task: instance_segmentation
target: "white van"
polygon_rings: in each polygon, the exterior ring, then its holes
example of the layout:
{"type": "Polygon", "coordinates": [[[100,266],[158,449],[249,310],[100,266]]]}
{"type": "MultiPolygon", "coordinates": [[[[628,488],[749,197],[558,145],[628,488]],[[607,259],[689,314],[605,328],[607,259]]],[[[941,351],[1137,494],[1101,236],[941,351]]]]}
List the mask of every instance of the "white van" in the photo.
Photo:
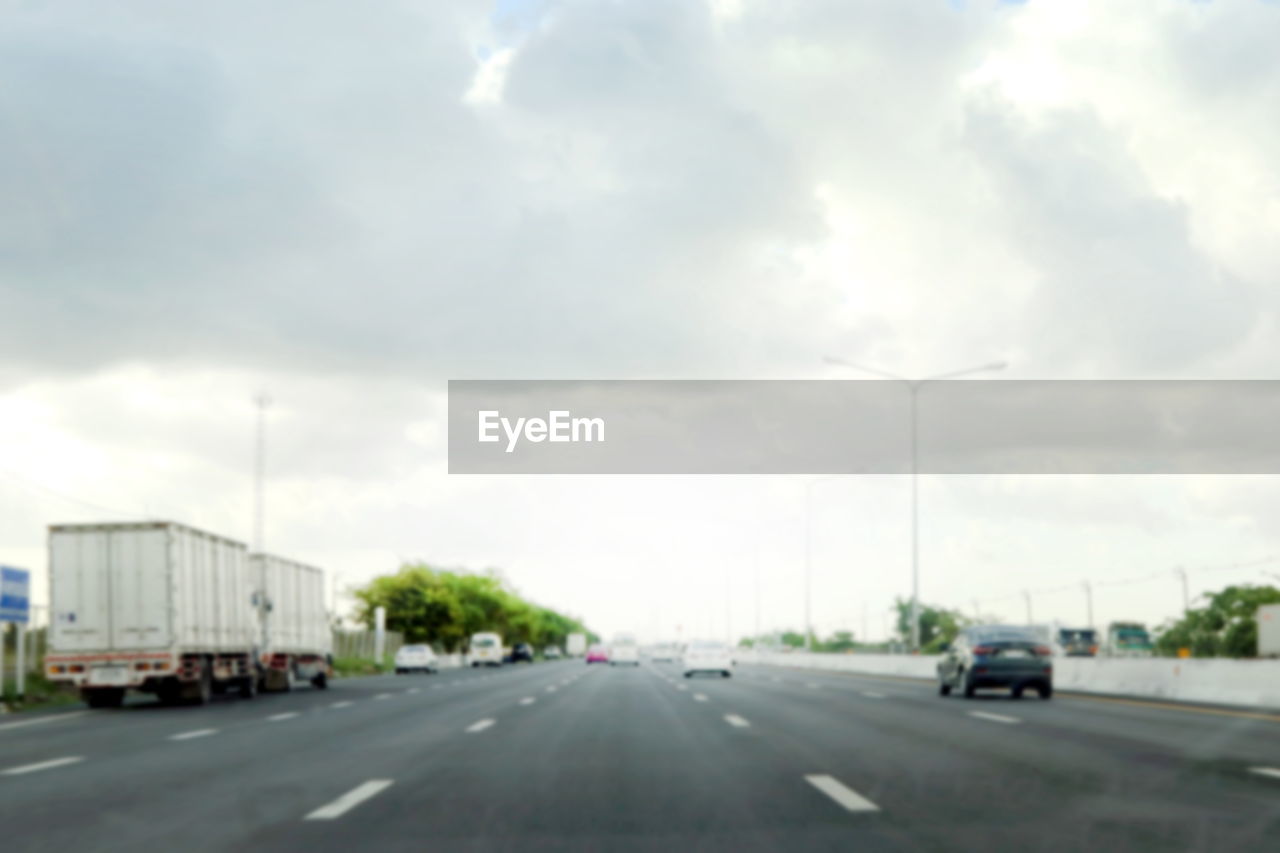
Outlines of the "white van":
{"type": "Polygon", "coordinates": [[[504,651],[500,635],[490,632],[479,632],[472,635],[470,642],[470,651],[469,658],[472,667],[478,667],[482,665],[495,666],[501,666],[504,658],[504,651]]]}

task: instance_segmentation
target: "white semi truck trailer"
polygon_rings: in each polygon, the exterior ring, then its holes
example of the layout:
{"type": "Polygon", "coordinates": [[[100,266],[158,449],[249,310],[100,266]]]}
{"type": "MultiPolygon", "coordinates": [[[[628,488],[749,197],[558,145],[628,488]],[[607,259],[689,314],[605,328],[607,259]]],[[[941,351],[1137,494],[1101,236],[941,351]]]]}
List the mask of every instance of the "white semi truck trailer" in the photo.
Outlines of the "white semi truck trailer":
{"type": "Polygon", "coordinates": [[[258,610],[261,635],[257,649],[263,688],[269,690],[290,690],[297,683],[305,681],[324,689],[331,674],[332,632],[324,602],[324,575],[322,570],[273,555],[251,554],[249,561],[257,595],[254,600],[258,610]]]}
{"type": "Polygon", "coordinates": [[[233,690],[250,699],[261,689],[286,690],[303,681],[324,689],[331,674],[331,633],[324,605],[324,576],[319,569],[271,555],[248,555],[243,543],[171,522],[54,525],[49,530],[51,629],[45,668],[48,679],[74,684],[91,707],[118,707],[129,690],[153,693],[165,702],[207,703],[214,693],[233,690]]]}
{"type": "Polygon", "coordinates": [[[242,543],[171,522],[54,525],[49,528],[50,638],[45,668],[48,679],[74,684],[91,707],[118,707],[129,689],[154,693],[163,701],[208,702],[215,691],[237,690],[245,698],[254,696],[260,683],[255,659],[259,630],[246,548],[242,543]]]}

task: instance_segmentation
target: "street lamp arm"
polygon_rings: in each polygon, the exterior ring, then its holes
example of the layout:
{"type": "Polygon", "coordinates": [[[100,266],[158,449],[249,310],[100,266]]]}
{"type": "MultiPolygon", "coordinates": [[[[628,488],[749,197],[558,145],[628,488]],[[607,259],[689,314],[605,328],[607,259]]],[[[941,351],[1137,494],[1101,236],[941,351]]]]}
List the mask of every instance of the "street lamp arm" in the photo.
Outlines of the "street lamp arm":
{"type": "Polygon", "coordinates": [[[963,376],[983,372],[991,372],[1003,370],[1007,366],[1005,362],[994,362],[988,364],[932,376],[916,380],[916,384],[957,378],[963,376]]]}
{"type": "Polygon", "coordinates": [[[892,380],[910,383],[911,379],[875,368],[868,367],[850,362],[843,359],[830,356],[823,356],[824,363],[851,368],[892,380]]]}

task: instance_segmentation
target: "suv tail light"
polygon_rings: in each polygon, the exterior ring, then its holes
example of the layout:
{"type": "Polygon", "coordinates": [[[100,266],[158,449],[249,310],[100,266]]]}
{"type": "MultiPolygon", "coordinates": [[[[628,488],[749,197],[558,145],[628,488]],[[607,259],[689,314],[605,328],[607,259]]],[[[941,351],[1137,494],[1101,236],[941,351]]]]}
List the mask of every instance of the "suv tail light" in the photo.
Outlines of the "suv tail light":
{"type": "Polygon", "coordinates": [[[1049,657],[1052,653],[1051,649],[1047,646],[1037,645],[1034,650],[1034,652],[1037,656],[1044,657],[1049,657]]]}
{"type": "Polygon", "coordinates": [[[972,653],[978,656],[993,655],[996,651],[994,647],[990,646],[979,645],[973,648],[972,653]]]}

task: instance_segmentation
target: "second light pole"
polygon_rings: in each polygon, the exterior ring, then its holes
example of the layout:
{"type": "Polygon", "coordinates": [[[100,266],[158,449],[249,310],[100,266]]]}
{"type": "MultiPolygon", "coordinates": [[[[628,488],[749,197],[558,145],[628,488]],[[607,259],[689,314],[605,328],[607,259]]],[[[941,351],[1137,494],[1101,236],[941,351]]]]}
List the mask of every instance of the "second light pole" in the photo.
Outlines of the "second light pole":
{"type": "Polygon", "coordinates": [[[911,619],[911,647],[914,652],[920,649],[920,633],[918,551],[918,448],[917,425],[918,393],[925,383],[983,372],[1004,370],[1006,362],[995,362],[979,366],[913,380],[881,370],[857,364],[838,358],[827,356],[823,359],[826,363],[854,369],[906,384],[910,393],[911,508],[912,574],[911,619]]]}

